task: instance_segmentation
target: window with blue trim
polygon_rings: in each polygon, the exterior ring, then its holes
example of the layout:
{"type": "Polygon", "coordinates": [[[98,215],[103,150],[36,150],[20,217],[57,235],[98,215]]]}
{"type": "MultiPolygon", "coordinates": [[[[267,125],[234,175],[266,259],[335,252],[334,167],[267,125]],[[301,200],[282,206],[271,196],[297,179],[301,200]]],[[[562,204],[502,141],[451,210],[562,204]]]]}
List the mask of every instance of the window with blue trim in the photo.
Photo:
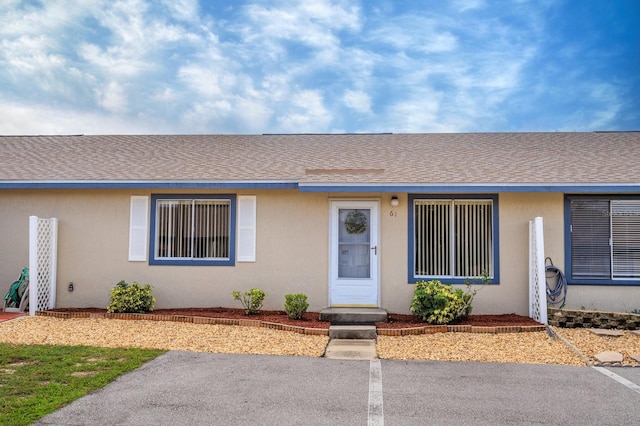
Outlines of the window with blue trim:
{"type": "Polygon", "coordinates": [[[437,279],[449,283],[460,283],[467,279],[481,278],[485,274],[495,283],[498,258],[497,229],[497,196],[458,196],[454,197],[425,195],[410,195],[409,223],[410,227],[409,243],[410,249],[409,282],[415,282],[422,279],[437,279]]]}
{"type": "Polygon", "coordinates": [[[640,276],[640,197],[606,196],[568,196],[566,200],[566,220],[568,220],[569,244],[567,245],[568,281],[573,283],[594,284],[639,284],[640,276]]]}
{"type": "Polygon", "coordinates": [[[151,237],[151,257],[150,264],[185,265],[233,265],[235,261],[235,224],[236,208],[234,195],[152,195],[151,237]]]}

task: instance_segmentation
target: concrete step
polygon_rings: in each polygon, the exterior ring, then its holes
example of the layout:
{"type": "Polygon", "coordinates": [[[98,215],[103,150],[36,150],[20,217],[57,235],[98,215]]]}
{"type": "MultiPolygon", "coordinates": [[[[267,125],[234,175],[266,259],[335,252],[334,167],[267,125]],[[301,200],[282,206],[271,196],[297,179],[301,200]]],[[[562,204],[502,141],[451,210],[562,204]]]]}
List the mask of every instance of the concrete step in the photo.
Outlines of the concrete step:
{"type": "Polygon", "coordinates": [[[329,339],[377,339],[377,334],[375,325],[331,325],[329,328],[329,339]]]}
{"type": "Polygon", "coordinates": [[[328,344],[324,354],[324,358],[350,360],[369,360],[378,359],[375,340],[369,339],[362,339],[358,340],[350,339],[331,339],[328,344]]]}
{"type": "Polygon", "coordinates": [[[320,321],[328,321],[332,324],[372,324],[378,322],[386,322],[388,317],[386,310],[379,308],[326,308],[320,311],[320,321]]]}

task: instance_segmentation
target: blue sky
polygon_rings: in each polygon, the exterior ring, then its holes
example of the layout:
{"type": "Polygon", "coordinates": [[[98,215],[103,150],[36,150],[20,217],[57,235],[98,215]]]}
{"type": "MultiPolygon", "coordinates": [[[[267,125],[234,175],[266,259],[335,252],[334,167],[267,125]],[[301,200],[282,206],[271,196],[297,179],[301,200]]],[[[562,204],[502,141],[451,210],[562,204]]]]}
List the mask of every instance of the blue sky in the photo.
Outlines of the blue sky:
{"type": "Polygon", "coordinates": [[[640,130],[640,0],[539,0],[535,1],[443,0],[286,0],[208,1],[186,0],[50,0],[42,1],[0,0],[0,134],[286,133],[556,131],[640,130]]]}

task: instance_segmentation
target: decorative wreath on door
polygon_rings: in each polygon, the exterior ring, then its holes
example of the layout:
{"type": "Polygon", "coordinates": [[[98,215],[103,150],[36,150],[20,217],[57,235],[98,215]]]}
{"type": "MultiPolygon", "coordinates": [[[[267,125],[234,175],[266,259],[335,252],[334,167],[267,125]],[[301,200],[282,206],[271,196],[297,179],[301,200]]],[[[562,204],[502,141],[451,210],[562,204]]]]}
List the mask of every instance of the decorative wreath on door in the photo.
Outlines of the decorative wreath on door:
{"type": "Polygon", "coordinates": [[[366,231],[367,227],[367,219],[364,213],[355,210],[350,212],[347,216],[345,220],[345,225],[347,233],[352,234],[361,234],[366,231]]]}

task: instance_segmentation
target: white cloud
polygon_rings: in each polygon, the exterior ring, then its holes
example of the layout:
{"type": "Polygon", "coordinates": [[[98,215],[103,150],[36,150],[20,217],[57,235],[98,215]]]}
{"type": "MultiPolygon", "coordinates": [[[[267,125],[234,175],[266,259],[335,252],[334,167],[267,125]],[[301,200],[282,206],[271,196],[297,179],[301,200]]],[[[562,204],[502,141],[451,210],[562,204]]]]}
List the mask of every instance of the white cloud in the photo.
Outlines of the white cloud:
{"type": "Polygon", "coordinates": [[[350,108],[359,113],[371,113],[371,97],[366,93],[362,91],[347,90],[343,98],[345,104],[350,108]]]}
{"type": "Polygon", "coordinates": [[[291,81],[288,75],[279,73],[280,74],[267,75],[263,76],[261,83],[260,89],[264,95],[266,97],[271,100],[271,102],[275,104],[279,103],[286,102],[289,96],[290,85],[291,81]]]}
{"type": "Polygon", "coordinates": [[[183,125],[191,130],[191,132],[202,133],[213,124],[226,121],[232,110],[230,102],[227,100],[221,100],[217,101],[210,101],[196,102],[192,103],[190,107],[181,117],[181,121],[183,125]]]}
{"type": "Polygon", "coordinates": [[[294,2],[275,1],[270,7],[254,4],[249,4],[245,9],[250,22],[253,34],[245,33],[245,36],[254,40],[261,38],[291,40],[322,48],[340,41],[333,33],[334,30],[356,30],[360,27],[359,8],[347,4],[341,5],[325,0],[320,0],[313,2],[306,1],[294,2]]]}
{"type": "Polygon", "coordinates": [[[376,29],[371,32],[371,40],[386,44],[401,51],[405,50],[426,53],[434,53],[449,52],[457,48],[457,38],[446,26],[448,19],[438,19],[433,17],[429,17],[408,15],[404,15],[389,19],[385,19],[376,29]]]}
{"type": "Polygon", "coordinates": [[[218,133],[261,133],[267,127],[272,116],[272,111],[260,100],[241,98],[224,99],[194,102],[181,117],[181,128],[188,133],[210,133],[212,128],[218,133]]]}
{"type": "Polygon", "coordinates": [[[622,104],[619,91],[613,84],[605,82],[589,81],[574,88],[575,92],[574,96],[579,97],[580,102],[575,105],[571,114],[561,117],[554,118],[553,123],[562,131],[573,131],[580,129],[587,131],[610,129],[612,124],[621,112],[622,104]]]}
{"type": "Polygon", "coordinates": [[[198,21],[198,16],[199,6],[197,0],[162,0],[163,5],[168,9],[172,17],[176,19],[187,21],[198,21]]]}
{"type": "Polygon", "coordinates": [[[153,100],[161,102],[174,102],[179,99],[180,95],[176,90],[170,87],[165,87],[164,89],[157,92],[153,94],[153,100]]]}
{"type": "Polygon", "coordinates": [[[323,98],[319,91],[315,90],[303,90],[292,94],[291,101],[293,108],[288,109],[290,112],[278,118],[279,128],[284,132],[300,133],[315,132],[327,132],[332,119],[332,116],[323,103],[323,98]]]}
{"type": "Polygon", "coordinates": [[[270,121],[273,115],[273,111],[270,107],[260,100],[256,99],[238,99],[234,106],[235,108],[235,113],[239,115],[238,120],[241,124],[242,133],[260,133],[265,131],[269,126],[270,121]]]}
{"type": "Polygon", "coordinates": [[[44,35],[52,40],[56,40],[59,35],[58,31],[65,28],[79,26],[78,22],[85,16],[101,9],[102,0],[75,0],[72,8],[66,0],[49,0],[40,5],[19,1],[1,2],[0,7],[0,33],[3,37],[10,36],[37,35],[44,35]]]}
{"type": "Polygon", "coordinates": [[[290,2],[278,1],[268,7],[256,4],[250,4],[246,6],[245,11],[248,20],[241,29],[244,43],[253,45],[252,50],[260,51],[272,59],[287,57],[289,43],[299,44],[311,49],[308,54],[313,55],[316,65],[318,60],[323,63],[336,61],[341,43],[336,31],[357,31],[360,27],[360,20],[359,9],[348,2],[336,4],[327,0],[321,0],[313,2],[304,1],[296,2],[290,2]]]}
{"type": "Polygon", "coordinates": [[[22,104],[11,101],[0,99],[0,133],[7,135],[34,134],[48,134],[52,135],[63,134],[154,134],[171,133],[171,127],[161,120],[141,121],[135,118],[130,118],[97,112],[63,108],[57,105],[37,104],[22,104]]]}
{"type": "Polygon", "coordinates": [[[247,0],[227,3],[227,7],[201,0],[74,0],[50,0],[38,3],[9,0],[0,3],[0,103],[10,109],[0,116],[0,133],[15,132],[20,125],[23,133],[49,133],[58,128],[68,133],[89,133],[88,128],[108,129],[130,124],[133,133],[141,129],[181,132],[321,132],[342,129],[349,131],[453,131],[498,130],[512,122],[533,123],[536,128],[571,126],[571,130],[608,128],[625,116],[630,118],[637,105],[627,74],[615,79],[594,73],[622,52],[610,50],[585,61],[596,36],[554,40],[549,16],[562,9],[554,2],[517,2],[506,8],[481,0],[459,0],[423,5],[389,1],[372,4],[358,0],[247,0]],[[68,120],[53,111],[58,110],[80,119],[68,120]],[[551,120],[546,103],[557,105],[551,120]],[[549,61],[549,43],[557,48],[549,61]],[[43,122],[56,119],[60,125],[43,122]]]}
{"type": "Polygon", "coordinates": [[[37,74],[48,74],[64,67],[66,60],[61,54],[50,52],[52,42],[48,37],[38,35],[28,36],[24,35],[14,39],[6,39],[0,41],[0,47],[7,67],[16,73],[32,75],[37,74]]]}
{"type": "Polygon", "coordinates": [[[179,68],[178,76],[183,83],[197,93],[206,97],[214,97],[223,94],[223,88],[227,88],[233,86],[234,82],[234,75],[226,72],[224,70],[213,65],[209,68],[199,65],[190,65],[179,68]]]}
{"type": "Polygon", "coordinates": [[[144,72],[152,69],[152,65],[142,58],[132,55],[124,49],[117,48],[113,48],[105,50],[94,44],[90,44],[86,43],[79,46],[78,51],[78,55],[89,65],[93,68],[92,73],[99,75],[106,75],[112,78],[120,77],[123,78],[128,78],[137,76],[144,72]]]}
{"type": "Polygon", "coordinates": [[[410,97],[399,101],[391,105],[384,113],[386,118],[383,124],[390,129],[386,131],[413,133],[425,131],[449,131],[451,130],[444,129],[439,116],[441,100],[441,95],[433,92],[429,89],[423,89],[416,92],[410,97]]]}
{"type": "Polygon", "coordinates": [[[453,0],[452,2],[454,8],[461,12],[466,12],[464,11],[479,9],[485,6],[485,0],[453,0]]]}
{"type": "Polygon", "coordinates": [[[124,88],[118,82],[112,81],[103,87],[96,89],[96,95],[99,105],[111,112],[118,114],[123,114],[127,111],[128,105],[127,99],[124,88]]]}

